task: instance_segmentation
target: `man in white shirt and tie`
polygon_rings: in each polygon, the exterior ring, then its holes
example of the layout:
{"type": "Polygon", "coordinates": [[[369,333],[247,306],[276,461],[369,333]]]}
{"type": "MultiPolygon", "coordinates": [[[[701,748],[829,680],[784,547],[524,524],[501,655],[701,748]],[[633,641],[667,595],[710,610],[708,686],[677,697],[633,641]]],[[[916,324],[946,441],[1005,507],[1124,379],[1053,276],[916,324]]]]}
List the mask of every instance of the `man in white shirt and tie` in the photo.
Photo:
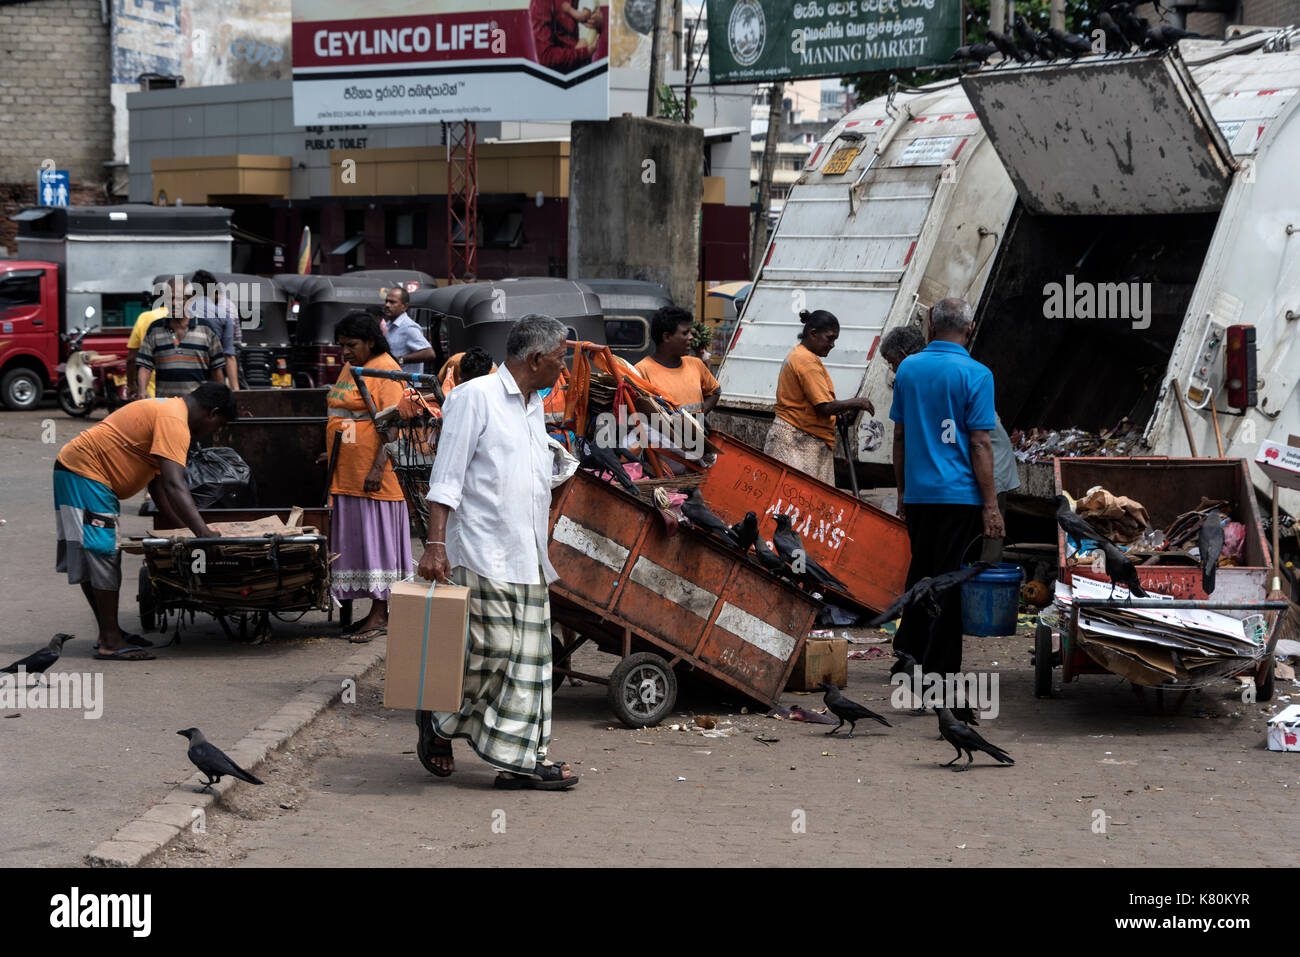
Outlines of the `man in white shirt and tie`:
{"type": "Polygon", "coordinates": [[[442,778],[453,773],[451,739],[464,737],[481,758],[498,769],[496,788],[565,790],[579,781],[567,764],[545,762],[551,735],[551,640],[548,584],[558,577],[546,554],[552,466],[539,390],[553,385],[564,366],[566,327],[554,318],[532,315],[519,320],[508,335],[506,360],[495,373],[464,382],[447,396],[436,460],[430,477],[428,539],[417,570],[428,581],[450,579],[470,588],[469,627],[462,706],[458,712],[416,712],[420,735],[417,753],[425,767],[442,778]]]}

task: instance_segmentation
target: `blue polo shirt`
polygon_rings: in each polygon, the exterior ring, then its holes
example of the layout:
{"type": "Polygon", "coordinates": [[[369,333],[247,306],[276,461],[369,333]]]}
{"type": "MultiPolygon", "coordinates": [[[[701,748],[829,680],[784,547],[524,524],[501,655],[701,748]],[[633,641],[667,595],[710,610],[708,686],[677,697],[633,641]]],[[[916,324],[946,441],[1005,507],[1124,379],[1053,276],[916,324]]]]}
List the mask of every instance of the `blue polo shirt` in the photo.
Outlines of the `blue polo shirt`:
{"type": "Polygon", "coordinates": [[[989,368],[971,358],[966,349],[954,342],[933,341],[922,351],[905,358],[896,372],[890,420],[903,423],[905,445],[904,504],[983,504],[970,460],[970,431],[994,429],[996,423],[993,378],[989,368]]]}

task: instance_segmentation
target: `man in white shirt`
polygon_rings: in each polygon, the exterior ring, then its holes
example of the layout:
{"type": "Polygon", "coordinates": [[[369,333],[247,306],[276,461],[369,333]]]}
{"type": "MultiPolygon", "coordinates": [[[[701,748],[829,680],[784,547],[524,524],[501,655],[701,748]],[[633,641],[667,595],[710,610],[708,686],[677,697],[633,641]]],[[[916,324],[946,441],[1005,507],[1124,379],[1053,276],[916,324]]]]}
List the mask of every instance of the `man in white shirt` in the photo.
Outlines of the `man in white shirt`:
{"type": "Polygon", "coordinates": [[[428,541],[417,570],[428,581],[451,579],[470,588],[469,631],[462,706],[458,712],[416,712],[420,735],[417,752],[426,769],[443,778],[454,771],[450,739],[467,738],[477,755],[498,769],[497,788],[569,789],[579,781],[567,764],[546,763],[551,733],[551,641],[548,585],[558,577],[546,554],[552,466],[539,390],[553,385],[564,366],[566,326],[552,318],[533,315],[519,320],[508,335],[506,360],[495,373],[464,382],[447,397],[437,455],[429,483],[428,541]]]}

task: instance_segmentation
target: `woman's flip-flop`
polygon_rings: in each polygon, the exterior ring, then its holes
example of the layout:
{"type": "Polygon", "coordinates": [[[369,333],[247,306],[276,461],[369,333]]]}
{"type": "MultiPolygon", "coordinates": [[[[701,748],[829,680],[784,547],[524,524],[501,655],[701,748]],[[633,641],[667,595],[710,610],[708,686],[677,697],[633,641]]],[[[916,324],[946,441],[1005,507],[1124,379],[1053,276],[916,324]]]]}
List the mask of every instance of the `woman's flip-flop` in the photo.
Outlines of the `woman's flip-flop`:
{"type": "Polygon", "coordinates": [[[140,648],[134,648],[129,646],[115,651],[100,651],[93,656],[95,660],[141,661],[156,660],[155,656],[140,648]]]}
{"type": "Polygon", "coordinates": [[[349,637],[350,643],[368,643],[378,638],[387,636],[387,626],[379,626],[355,634],[349,637]]]}

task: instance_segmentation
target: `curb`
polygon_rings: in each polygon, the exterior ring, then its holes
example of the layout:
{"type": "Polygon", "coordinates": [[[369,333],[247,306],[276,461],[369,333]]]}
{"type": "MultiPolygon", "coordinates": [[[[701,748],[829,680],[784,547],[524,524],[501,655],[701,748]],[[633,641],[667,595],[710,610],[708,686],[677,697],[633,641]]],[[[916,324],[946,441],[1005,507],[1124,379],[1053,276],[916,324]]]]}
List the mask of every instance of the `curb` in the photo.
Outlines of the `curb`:
{"type": "MultiPolygon", "coordinates": [[[[214,804],[234,787],[244,785],[236,779],[228,777],[212,787],[212,793],[198,792],[206,778],[196,771],[189,779],[175,786],[164,798],[118,830],[110,839],[99,844],[85,856],[85,862],[91,867],[136,867],[146,862],[182,833],[208,807],[214,804]]],[[[341,699],[344,681],[350,679],[358,683],[367,672],[386,658],[385,638],[344,660],[336,671],[320,676],[279,710],[259,724],[227,752],[231,759],[251,772],[322,712],[341,699]]]]}

